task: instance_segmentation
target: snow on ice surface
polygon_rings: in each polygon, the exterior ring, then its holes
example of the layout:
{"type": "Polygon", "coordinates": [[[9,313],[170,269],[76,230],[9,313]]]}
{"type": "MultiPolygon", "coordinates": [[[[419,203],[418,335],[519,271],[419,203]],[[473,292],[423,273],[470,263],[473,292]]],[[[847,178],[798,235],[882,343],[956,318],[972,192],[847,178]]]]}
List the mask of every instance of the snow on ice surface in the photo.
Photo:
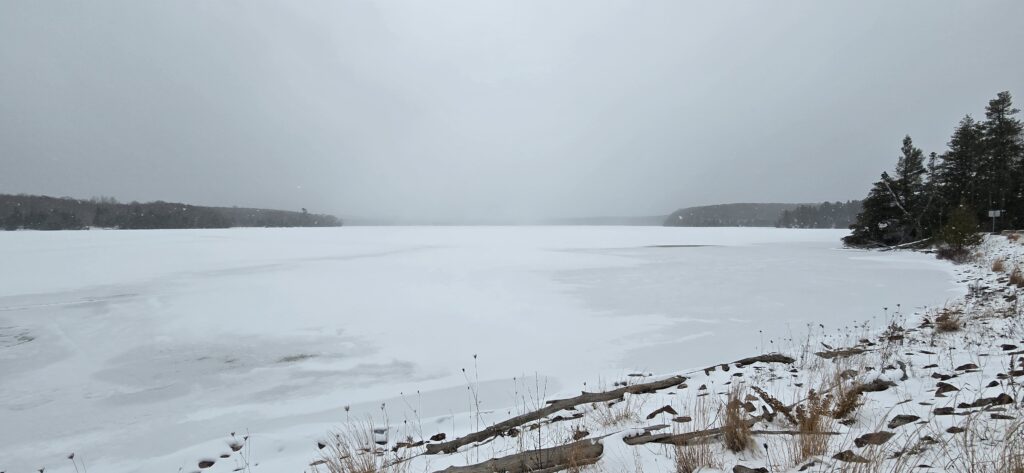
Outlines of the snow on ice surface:
{"type": "MultiPolygon", "coordinates": [[[[781,337],[798,336],[808,323],[837,327],[884,316],[882,306],[940,304],[943,292],[957,293],[949,265],[917,253],[881,254],[839,249],[844,231],[716,228],[607,227],[350,227],[331,229],[243,229],[195,231],[0,232],[0,434],[0,471],[73,471],[66,455],[73,451],[96,472],[192,471],[198,459],[226,451],[227,432],[251,432],[258,471],[300,471],[316,455],[314,441],[347,416],[380,415],[383,402],[392,422],[401,422],[414,407],[428,430],[468,429],[471,409],[466,377],[479,378],[483,423],[501,421],[525,390],[548,398],[609,382],[632,372],[671,372],[729,360],[771,349],[781,337]]],[[[206,471],[230,471],[228,463],[206,471]]]]}

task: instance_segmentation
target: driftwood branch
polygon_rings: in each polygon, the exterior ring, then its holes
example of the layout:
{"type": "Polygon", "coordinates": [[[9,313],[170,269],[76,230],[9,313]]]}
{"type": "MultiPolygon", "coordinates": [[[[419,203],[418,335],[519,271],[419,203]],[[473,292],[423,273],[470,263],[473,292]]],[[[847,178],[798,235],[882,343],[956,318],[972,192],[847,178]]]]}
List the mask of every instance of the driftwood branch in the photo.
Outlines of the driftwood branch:
{"type": "Polygon", "coordinates": [[[793,436],[800,435],[827,435],[831,436],[840,435],[842,433],[829,431],[811,432],[812,431],[804,432],[793,430],[752,430],[750,434],[757,435],[789,435],[793,436]]]}
{"type": "MultiPolygon", "coordinates": [[[[655,434],[627,437],[622,440],[627,444],[633,446],[651,443],[669,444],[680,446],[693,445],[716,439],[722,435],[723,430],[721,427],[677,434],[655,434]]],[[[794,430],[752,430],[750,434],[759,435],[839,435],[841,433],[828,431],[818,432],[802,432],[794,430]]],[[[748,427],[753,426],[760,418],[746,420],[748,427]]]]}
{"type": "Polygon", "coordinates": [[[735,362],[736,366],[741,368],[758,362],[767,363],[776,363],[791,364],[796,361],[794,358],[777,353],[771,353],[742,359],[735,362]]]}
{"type": "MultiPolygon", "coordinates": [[[[681,446],[685,445],[689,445],[711,438],[721,435],[723,431],[722,427],[714,428],[691,432],[676,434],[661,434],[641,435],[623,438],[623,441],[628,445],[640,445],[650,443],[656,443],[677,445],[681,446]]],[[[752,426],[761,418],[755,418],[745,421],[748,427],[752,426]]]]}
{"type": "Polygon", "coordinates": [[[923,243],[929,240],[929,238],[924,238],[926,239],[922,239],[906,243],[891,246],[887,246],[883,245],[885,247],[879,250],[882,251],[890,251],[923,243]]]}
{"type": "Polygon", "coordinates": [[[529,451],[489,460],[482,463],[466,466],[453,466],[436,473],[486,473],[503,472],[507,473],[546,472],[555,472],[567,469],[596,463],[603,453],[604,447],[602,443],[590,439],[586,439],[560,446],[529,451]]]}
{"type": "Polygon", "coordinates": [[[446,442],[426,445],[426,454],[449,453],[455,453],[460,447],[491,438],[499,435],[514,427],[518,427],[532,421],[546,417],[557,412],[584,404],[620,399],[626,394],[638,394],[649,393],[679,385],[687,380],[686,376],[673,376],[661,380],[645,383],[636,384],[605,392],[591,393],[584,392],[579,396],[567,399],[549,401],[546,407],[505,420],[480,431],[446,442]]]}

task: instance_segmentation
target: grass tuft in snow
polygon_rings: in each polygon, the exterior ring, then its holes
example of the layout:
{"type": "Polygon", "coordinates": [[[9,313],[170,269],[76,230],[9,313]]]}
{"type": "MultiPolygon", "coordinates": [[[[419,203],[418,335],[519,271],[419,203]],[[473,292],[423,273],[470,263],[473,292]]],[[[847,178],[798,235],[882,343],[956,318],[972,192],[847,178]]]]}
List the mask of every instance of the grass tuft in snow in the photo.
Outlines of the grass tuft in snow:
{"type": "Polygon", "coordinates": [[[742,406],[743,398],[743,389],[738,386],[734,386],[730,391],[723,409],[722,418],[722,426],[723,440],[726,448],[733,452],[740,452],[746,450],[752,443],[751,426],[747,419],[742,406]]]}
{"type": "Polygon", "coordinates": [[[1009,284],[1020,288],[1024,288],[1024,273],[1019,266],[1015,266],[1009,277],[1009,284]]]}
{"type": "Polygon", "coordinates": [[[997,258],[993,263],[991,269],[993,272],[1000,273],[1005,272],[1006,268],[1005,259],[1001,258],[997,258]]]}
{"type": "Polygon", "coordinates": [[[940,333],[947,333],[960,331],[963,327],[961,310],[950,308],[944,308],[935,319],[935,330],[940,333]]]}
{"type": "Polygon", "coordinates": [[[320,459],[310,465],[313,473],[403,473],[408,471],[408,464],[399,453],[388,455],[386,448],[378,448],[379,436],[375,434],[374,427],[370,421],[350,423],[332,433],[329,440],[321,444],[320,459]]]}
{"type": "Polygon", "coordinates": [[[824,455],[828,450],[830,438],[822,433],[831,430],[832,424],[830,417],[832,397],[821,395],[813,389],[808,392],[806,403],[796,407],[795,416],[798,422],[798,434],[797,441],[792,444],[793,450],[791,456],[795,462],[802,462],[816,456],[824,455]]]}

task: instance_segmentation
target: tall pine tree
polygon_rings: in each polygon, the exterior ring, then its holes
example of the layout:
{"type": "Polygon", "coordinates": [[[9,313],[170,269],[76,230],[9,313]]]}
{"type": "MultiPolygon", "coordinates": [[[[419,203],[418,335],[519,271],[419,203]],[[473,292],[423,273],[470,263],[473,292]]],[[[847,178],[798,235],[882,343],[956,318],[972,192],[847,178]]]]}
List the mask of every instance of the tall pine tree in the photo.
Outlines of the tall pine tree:
{"type": "Polygon", "coordinates": [[[976,214],[982,209],[983,198],[979,181],[984,151],[983,142],[983,127],[968,114],[959,123],[947,145],[949,148],[947,152],[942,154],[936,170],[937,191],[942,207],[946,209],[951,209],[961,206],[976,214]]]}
{"type": "Polygon", "coordinates": [[[924,165],[924,155],[921,149],[914,146],[911,138],[908,134],[903,139],[900,156],[897,163],[894,176],[887,178],[883,173],[883,181],[886,185],[895,205],[900,211],[899,224],[901,228],[901,244],[921,238],[924,232],[922,219],[929,203],[928,196],[925,192],[925,183],[926,169],[924,165]]]}
{"type": "Polygon", "coordinates": [[[1021,161],[1024,157],[1024,143],[1022,143],[1022,122],[1013,116],[1020,112],[1012,104],[1012,98],[1008,90],[997,94],[997,98],[990,100],[986,110],[986,121],[982,123],[984,152],[983,167],[984,190],[988,208],[1008,210],[1008,216],[1002,223],[1016,226],[1024,221],[1021,214],[1024,208],[1021,202],[1024,179],[1024,166],[1021,161]]]}

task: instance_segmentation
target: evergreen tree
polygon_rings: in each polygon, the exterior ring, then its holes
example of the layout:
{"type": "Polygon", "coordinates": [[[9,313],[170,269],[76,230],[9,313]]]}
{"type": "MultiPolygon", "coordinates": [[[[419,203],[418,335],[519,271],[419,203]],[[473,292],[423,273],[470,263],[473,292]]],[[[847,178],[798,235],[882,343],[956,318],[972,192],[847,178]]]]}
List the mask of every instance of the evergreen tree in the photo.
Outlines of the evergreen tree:
{"type": "MultiPolygon", "coordinates": [[[[978,123],[969,114],[961,120],[948,143],[948,150],[941,155],[931,154],[926,166],[922,151],[915,147],[909,135],[904,139],[900,157],[893,175],[882,173],[882,179],[874,184],[852,229],[852,234],[843,240],[853,246],[890,245],[936,237],[955,252],[960,252],[974,241],[978,221],[992,209],[1006,210],[999,227],[1024,226],[1024,126],[1015,116],[1019,111],[1013,107],[1009,92],[1001,92],[986,106],[986,121],[978,123]]],[[[796,219],[794,214],[785,216],[787,221],[796,219]]]]}
{"type": "Polygon", "coordinates": [[[1021,215],[1022,205],[1020,201],[1022,196],[1021,187],[1024,182],[1024,166],[1021,161],[1024,157],[1024,143],[1022,143],[1022,122],[1013,116],[1020,111],[1012,106],[1012,98],[1009,92],[1005,91],[997,94],[996,98],[990,101],[986,109],[986,120],[983,124],[984,168],[984,180],[988,209],[1004,209],[1008,211],[1009,225],[1024,222],[1021,215]]]}
{"type": "Polygon", "coordinates": [[[925,167],[926,171],[922,191],[922,197],[919,213],[921,237],[925,237],[934,234],[944,223],[946,205],[944,204],[939,176],[939,169],[941,160],[937,153],[931,151],[925,167]]]}
{"type": "Polygon", "coordinates": [[[851,227],[853,233],[843,241],[848,244],[864,246],[891,245],[906,243],[926,238],[928,234],[925,219],[931,206],[932,197],[926,184],[927,171],[924,162],[924,153],[914,145],[909,135],[903,139],[900,156],[893,176],[883,172],[881,178],[872,188],[855,223],[851,227]]]}
{"type": "Polygon", "coordinates": [[[963,206],[959,206],[951,211],[948,221],[938,234],[938,238],[942,245],[938,256],[960,262],[968,260],[970,249],[982,242],[982,238],[979,232],[978,221],[974,211],[963,206]]]}
{"type": "Polygon", "coordinates": [[[979,185],[984,150],[983,145],[983,127],[968,114],[960,122],[948,143],[948,151],[942,154],[936,170],[937,191],[943,208],[947,209],[962,206],[977,214],[984,207],[979,185]]]}
{"type": "Polygon", "coordinates": [[[903,140],[901,148],[901,155],[897,163],[894,176],[890,177],[883,172],[882,181],[900,215],[898,221],[901,244],[921,238],[924,233],[922,221],[923,215],[927,208],[927,195],[925,191],[925,180],[926,170],[924,164],[924,155],[922,151],[914,146],[911,138],[908,134],[903,140]]]}
{"type": "Polygon", "coordinates": [[[855,223],[850,226],[852,233],[843,239],[845,244],[853,246],[886,246],[899,243],[902,238],[899,222],[902,215],[896,206],[889,188],[885,181],[890,178],[884,172],[881,180],[875,182],[867,197],[862,201],[862,210],[857,216],[855,223]]]}

